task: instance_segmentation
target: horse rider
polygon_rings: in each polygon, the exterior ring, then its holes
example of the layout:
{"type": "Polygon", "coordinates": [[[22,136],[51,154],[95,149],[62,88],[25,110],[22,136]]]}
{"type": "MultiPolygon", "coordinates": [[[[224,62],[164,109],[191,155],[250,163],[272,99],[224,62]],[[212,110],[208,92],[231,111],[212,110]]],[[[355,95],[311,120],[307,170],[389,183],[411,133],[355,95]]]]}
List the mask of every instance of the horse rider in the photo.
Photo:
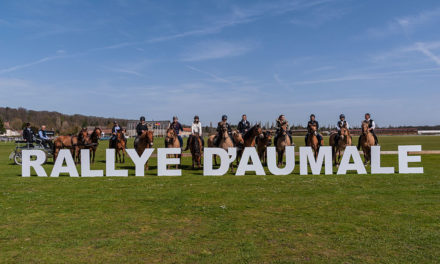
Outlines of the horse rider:
{"type": "MultiPolygon", "coordinates": [[[[112,135],[110,139],[110,146],[111,148],[115,148],[116,141],[117,139],[117,134],[121,129],[121,128],[116,120],[115,122],[114,120],[113,124],[114,124],[112,128],[112,135]]],[[[125,141],[125,136],[124,139],[125,141]]]]}
{"type": "Polygon", "coordinates": [[[214,143],[216,147],[219,147],[220,142],[222,137],[222,128],[225,124],[226,125],[229,137],[231,138],[232,142],[234,142],[232,136],[232,130],[228,122],[227,121],[227,115],[223,115],[222,117],[222,121],[218,123],[217,130],[216,128],[217,134],[217,135],[214,143]]]}
{"type": "MultiPolygon", "coordinates": [[[[365,114],[365,120],[361,123],[365,122],[368,123],[368,129],[373,135],[375,141],[375,145],[378,145],[378,139],[375,133],[376,124],[375,124],[374,120],[371,119],[371,115],[368,113],[365,114]]],[[[360,134],[357,147],[358,151],[360,149],[360,145],[361,139],[363,136],[361,132],[361,136],[360,134]]]]}
{"type": "Polygon", "coordinates": [[[43,124],[38,132],[38,136],[41,141],[42,141],[42,145],[46,148],[53,148],[53,143],[51,139],[47,136],[46,130],[46,126],[44,125],[43,124]]]}
{"type": "Polygon", "coordinates": [[[243,136],[250,128],[250,123],[247,119],[247,117],[245,113],[244,115],[243,113],[242,118],[237,127],[238,132],[242,134],[243,136]]]}
{"type": "Polygon", "coordinates": [[[177,136],[179,141],[180,147],[181,149],[183,146],[183,140],[181,136],[180,135],[180,131],[183,131],[183,129],[182,125],[178,122],[178,118],[177,116],[173,116],[173,121],[170,125],[170,128],[173,128],[177,136]]]}
{"type": "Polygon", "coordinates": [[[144,131],[148,131],[148,127],[144,116],[141,116],[140,119],[139,123],[137,124],[136,129],[137,135],[134,141],[134,147],[136,148],[139,141],[139,137],[141,136],[144,131]]]}
{"type": "Polygon", "coordinates": [[[276,147],[278,138],[282,131],[283,130],[282,127],[286,125],[286,132],[290,140],[291,144],[293,143],[292,136],[290,131],[290,127],[287,120],[285,119],[285,115],[281,114],[279,117],[276,121],[276,133],[274,139],[274,144],[276,147]]]}
{"type": "Polygon", "coordinates": [[[315,131],[318,141],[318,145],[321,146],[322,139],[323,139],[321,135],[318,133],[319,125],[318,121],[315,120],[315,115],[313,114],[310,115],[310,120],[308,121],[307,128],[308,132],[305,137],[305,142],[307,147],[308,138],[309,134],[311,134],[313,133],[311,128],[312,126],[316,126],[316,133],[315,131]]]}
{"type": "Polygon", "coordinates": [[[27,125],[26,126],[23,130],[23,136],[22,134],[24,141],[26,141],[29,145],[29,147],[33,147],[34,138],[34,134],[31,128],[31,124],[29,122],[25,124],[27,125]]]}
{"type": "Polygon", "coordinates": [[[341,133],[341,128],[345,126],[345,128],[349,129],[349,125],[347,121],[345,120],[345,116],[344,114],[340,114],[339,118],[341,119],[337,122],[337,124],[336,128],[338,133],[335,137],[335,144],[338,145],[338,143],[341,133]]]}
{"type": "Polygon", "coordinates": [[[186,146],[185,151],[188,150],[192,140],[193,140],[194,135],[199,135],[202,143],[202,148],[204,148],[204,140],[202,134],[202,125],[199,119],[199,117],[197,114],[195,117],[194,115],[194,120],[191,127],[191,134],[188,139],[187,144],[187,148],[186,146]]]}

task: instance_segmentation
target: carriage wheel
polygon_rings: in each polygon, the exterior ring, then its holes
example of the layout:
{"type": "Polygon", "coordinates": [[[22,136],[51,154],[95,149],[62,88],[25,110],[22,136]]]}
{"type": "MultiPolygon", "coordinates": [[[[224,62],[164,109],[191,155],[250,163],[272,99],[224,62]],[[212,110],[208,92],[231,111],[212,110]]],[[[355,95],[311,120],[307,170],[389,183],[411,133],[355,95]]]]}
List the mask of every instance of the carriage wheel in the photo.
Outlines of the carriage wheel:
{"type": "Polygon", "coordinates": [[[20,165],[22,164],[22,154],[21,150],[18,150],[15,152],[14,159],[15,164],[20,165]]]}

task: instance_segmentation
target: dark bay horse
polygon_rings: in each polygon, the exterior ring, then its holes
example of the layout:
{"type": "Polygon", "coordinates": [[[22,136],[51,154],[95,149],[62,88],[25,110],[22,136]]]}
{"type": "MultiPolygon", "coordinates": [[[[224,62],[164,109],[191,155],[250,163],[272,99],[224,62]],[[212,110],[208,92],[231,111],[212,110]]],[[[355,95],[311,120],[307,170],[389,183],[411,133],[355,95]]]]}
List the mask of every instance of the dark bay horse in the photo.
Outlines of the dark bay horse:
{"type": "Polygon", "coordinates": [[[91,152],[90,156],[90,160],[93,164],[95,160],[95,155],[97,150],[102,133],[102,131],[99,127],[95,127],[89,138],[90,146],[90,150],[91,152]]]}
{"type": "Polygon", "coordinates": [[[193,136],[189,147],[191,152],[192,158],[192,168],[194,169],[196,164],[199,167],[197,168],[201,168],[201,164],[202,148],[202,141],[203,139],[197,134],[193,135],[193,136]]]}

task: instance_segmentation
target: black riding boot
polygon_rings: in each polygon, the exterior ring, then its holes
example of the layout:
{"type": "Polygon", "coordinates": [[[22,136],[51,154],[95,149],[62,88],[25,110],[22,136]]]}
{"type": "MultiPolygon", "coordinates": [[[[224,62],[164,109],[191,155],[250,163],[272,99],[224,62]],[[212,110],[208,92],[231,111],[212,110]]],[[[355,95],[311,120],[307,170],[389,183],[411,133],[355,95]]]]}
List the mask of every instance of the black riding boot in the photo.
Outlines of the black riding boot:
{"type": "Polygon", "coordinates": [[[358,150],[360,150],[360,145],[362,136],[363,135],[359,136],[357,147],[358,150]]]}

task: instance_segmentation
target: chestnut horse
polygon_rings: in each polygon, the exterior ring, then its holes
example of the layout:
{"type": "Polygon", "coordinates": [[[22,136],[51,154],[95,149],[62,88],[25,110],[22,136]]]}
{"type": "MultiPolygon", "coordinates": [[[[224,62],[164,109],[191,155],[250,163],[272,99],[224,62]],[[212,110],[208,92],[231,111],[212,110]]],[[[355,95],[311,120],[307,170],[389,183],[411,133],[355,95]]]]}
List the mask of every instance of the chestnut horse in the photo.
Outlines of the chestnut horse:
{"type": "Polygon", "coordinates": [[[76,136],[59,136],[54,140],[53,147],[53,151],[54,155],[53,157],[54,163],[57,158],[59,151],[66,148],[70,149],[71,154],[74,160],[75,160],[76,149],[78,144],[78,137],[76,136]]]}
{"type": "Polygon", "coordinates": [[[272,137],[272,135],[270,131],[265,131],[262,133],[263,137],[262,138],[258,138],[257,143],[257,150],[260,160],[262,160],[263,164],[267,165],[267,147],[271,145],[272,137]]]}
{"type": "Polygon", "coordinates": [[[115,156],[116,164],[117,162],[121,163],[125,163],[126,145],[124,138],[124,134],[122,130],[118,130],[117,134],[116,132],[116,136],[115,149],[116,149],[115,156]],[[122,161],[121,158],[121,154],[122,156],[122,161]]]}
{"type": "Polygon", "coordinates": [[[278,158],[277,164],[278,166],[283,165],[283,159],[285,151],[286,146],[291,146],[292,142],[290,142],[290,137],[289,139],[287,128],[287,124],[281,126],[280,132],[277,138],[277,142],[275,142],[278,158]]]}
{"type": "MultiPolygon", "coordinates": [[[[140,136],[138,138],[138,142],[136,146],[135,145],[135,149],[138,155],[141,156],[143,153],[145,149],[154,147],[153,146],[153,139],[154,141],[153,133],[154,135],[153,131],[148,131],[144,130],[140,136]]],[[[145,170],[148,170],[148,161],[145,165],[145,170]]]]}
{"type": "Polygon", "coordinates": [[[329,138],[329,144],[332,148],[332,156],[334,164],[334,165],[339,166],[341,158],[342,158],[342,151],[344,151],[346,147],[347,146],[351,146],[352,144],[352,138],[349,131],[346,127],[347,126],[343,126],[340,130],[339,140],[337,145],[335,139],[338,134],[339,133],[332,133],[329,138]]]}
{"type": "MultiPolygon", "coordinates": [[[[312,149],[314,153],[315,158],[317,158],[319,150],[319,144],[317,134],[317,127],[314,125],[310,125],[311,133],[308,133],[307,143],[306,146],[310,146],[312,149]]],[[[323,141],[322,139],[321,145],[323,145],[323,141]]]]}
{"type": "Polygon", "coordinates": [[[375,142],[373,134],[370,131],[368,122],[363,122],[362,125],[362,136],[360,144],[362,148],[364,156],[364,163],[366,166],[368,162],[371,162],[371,146],[375,145],[375,142]]]}
{"type": "Polygon", "coordinates": [[[198,133],[197,133],[193,135],[193,136],[189,147],[191,152],[192,158],[192,168],[194,169],[196,164],[199,167],[197,168],[201,168],[201,164],[202,148],[202,140],[203,140],[199,135],[198,133]]]}
{"type": "MultiPolygon", "coordinates": [[[[178,136],[175,131],[174,128],[171,127],[167,129],[165,142],[166,144],[166,148],[181,148],[178,136]]],[[[174,155],[174,158],[180,158],[181,160],[181,153],[180,155],[178,154],[173,154],[172,156],[174,155]]],[[[176,164],[176,169],[180,166],[176,164]]],[[[170,165],[168,165],[168,168],[170,168],[170,165]]]]}

